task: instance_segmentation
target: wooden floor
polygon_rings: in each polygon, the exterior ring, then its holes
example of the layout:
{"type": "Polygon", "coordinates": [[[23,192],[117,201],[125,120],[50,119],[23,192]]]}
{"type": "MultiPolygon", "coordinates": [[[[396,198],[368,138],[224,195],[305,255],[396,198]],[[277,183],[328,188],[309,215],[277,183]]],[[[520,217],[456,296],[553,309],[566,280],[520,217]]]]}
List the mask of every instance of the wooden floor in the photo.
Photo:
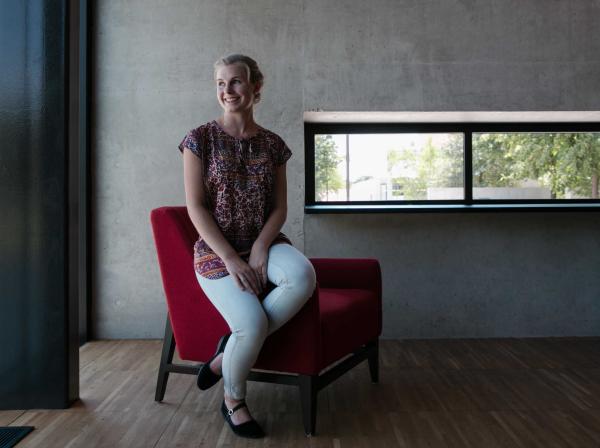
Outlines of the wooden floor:
{"type": "Polygon", "coordinates": [[[319,393],[316,437],[304,437],[298,392],[295,387],[248,382],[248,404],[269,436],[257,441],[236,438],[225,425],[219,411],[222,395],[221,383],[205,393],[196,389],[193,376],[171,374],[164,403],[153,402],[161,342],[153,340],[98,341],[81,347],[81,401],[68,410],[0,411],[0,426],[30,425],[37,427],[17,447],[236,447],[255,446],[278,447],[468,447],[483,448],[506,447],[600,447],[600,338],[562,338],[554,339],[436,340],[383,340],[380,344],[380,384],[371,384],[366,363],[360,365],[319,393]]]}

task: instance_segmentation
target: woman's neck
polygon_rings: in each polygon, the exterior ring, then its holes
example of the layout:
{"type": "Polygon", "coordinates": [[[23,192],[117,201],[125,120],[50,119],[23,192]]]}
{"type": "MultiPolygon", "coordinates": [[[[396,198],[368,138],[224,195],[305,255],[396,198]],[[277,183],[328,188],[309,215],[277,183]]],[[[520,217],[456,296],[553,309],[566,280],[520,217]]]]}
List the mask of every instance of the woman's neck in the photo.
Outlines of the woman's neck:
{"type": "Polygon", "coordinates": [[[258,129],[258,127],[255,121],[252,113],[246,114],[228,114],[226,113],[217,120],[217,121],[224,130],[231,135],[241,138],[245,138],[254,135],[258,129]]]}

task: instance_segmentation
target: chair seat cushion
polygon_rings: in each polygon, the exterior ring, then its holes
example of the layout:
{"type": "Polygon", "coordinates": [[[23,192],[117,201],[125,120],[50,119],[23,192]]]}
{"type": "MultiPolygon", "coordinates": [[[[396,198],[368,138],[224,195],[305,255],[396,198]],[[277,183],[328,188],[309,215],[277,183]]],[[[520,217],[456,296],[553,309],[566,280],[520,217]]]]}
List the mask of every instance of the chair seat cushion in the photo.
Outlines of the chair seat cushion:
{"type": "Polygon", "coordinates": [[[381,331],[377,296],[373,291],[361,289],[337,289],[319,288],[319,303],[321,319],[321,336],[323,351],[323,368],[345,356],[361,345],[378,337],[381,331]]]}
{"type": "MultiPolygon", "coordinates": [[[[320,331],[320,335],[313,336],[305,325],[310,316],[295,318],[267,338],[254,368],[261,369],[314,375],[355,350],[362,345],[378,337],[381,332],[379,301],[374,291],[360,289],[339,289],[319,288],[318,300],[320,331]],[[320,341],[320,356],[315,357],[315,341],[320,341]]],[[[303,309],[300,313],[304,313],[310,310],[303,309]]],[[[319,327],[314,328],[319,332],[319,327]]]]}

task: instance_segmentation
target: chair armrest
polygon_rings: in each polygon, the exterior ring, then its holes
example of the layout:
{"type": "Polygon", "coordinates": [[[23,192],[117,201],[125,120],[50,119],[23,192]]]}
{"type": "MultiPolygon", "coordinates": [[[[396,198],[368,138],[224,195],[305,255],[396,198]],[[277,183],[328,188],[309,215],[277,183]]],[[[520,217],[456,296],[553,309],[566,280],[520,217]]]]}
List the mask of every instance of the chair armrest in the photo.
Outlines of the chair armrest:
{"type": "Polygon", "coordinates": [[[380,265],[377,259],[359,258],[311,258],[310,260],[314,266],[318,283],[321,288],[340,288],[363,289],[371,290],[376,292],[377,296],[381,298],[381,274],[380,265]]]}

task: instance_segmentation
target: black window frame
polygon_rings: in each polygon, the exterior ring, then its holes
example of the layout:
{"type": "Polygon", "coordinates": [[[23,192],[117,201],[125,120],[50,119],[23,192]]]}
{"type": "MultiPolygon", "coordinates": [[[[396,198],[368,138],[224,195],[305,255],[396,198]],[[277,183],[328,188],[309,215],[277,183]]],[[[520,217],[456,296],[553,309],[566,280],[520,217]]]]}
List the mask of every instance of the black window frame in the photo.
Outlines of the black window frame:
{"type": "Polygon", "coordinates": [[[408,212],[474,212],[499,211],[600,211],[600,199],[540,199],[536,200],[522,199],[505,200],[497,199],[473,199],[472,164],[472,133],[582,132],[600,133],[600,122],[413,122],[379,123],[326,123],[304,122],[305,152],[305,214],[330,213],[385,213],[408,212]],[[314,147],[315,135],[324,134],[376,134],[379,133],[464,133],[464,200],[430,200],[348,201],[316,201],[315,186],[315,170],[314,147]]]}

